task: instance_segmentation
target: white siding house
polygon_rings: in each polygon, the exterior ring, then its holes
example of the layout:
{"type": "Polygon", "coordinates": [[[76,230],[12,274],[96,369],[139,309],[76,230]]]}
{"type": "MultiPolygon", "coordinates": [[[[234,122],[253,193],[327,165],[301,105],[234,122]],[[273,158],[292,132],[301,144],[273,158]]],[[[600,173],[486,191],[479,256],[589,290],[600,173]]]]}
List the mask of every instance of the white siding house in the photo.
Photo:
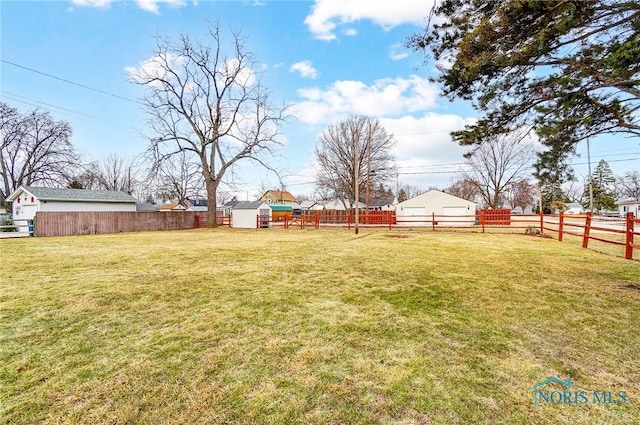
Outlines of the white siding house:
{"type": "Polygon", "coordinates": [[[38,212],[77,212],[136,211],[136,200],[132,196],[122,192],[112,191],[97,191],[81,189],[55,188],[48,188],[28,186],[21,186],[6,199],[12,206],[12,220],[21,220],[16,223],[20,231],[27,231],[27,220],[33,220],[38,212]]]}
{"type": "MultiPolygon", "coordinates": [[[[331,199],[333,200],[319,201],[317,207],[312,208],[315,210],[328,210],[343,211],[347,211],[350,207],[350,202],[352,201],[337,199],[331,199]]],[[[362,202],[359,202],[359,208],[363,210],[366,206],[366,204],[362,202]]]]}
{"type": "Polygon", "coordinates": [[[232,207],[231,216],[231,227],[236,228],[259,228],[271,227],[271,208],[266,202],[258,201],[256,202],[242,201],[237,203],[232,207]]]}
{"type": "Polygon", "coordinates": [[[634,218],[640,218],[640,200],[631,198],[630,199],[626,199],[618,202],[619,209],[619,213],[621,217],[626,217],[628,212],[634,212],[634,218]]]}
{"type": "Polygon", "coordinates": [[[417,226],[422,226],[431,225],[432,218],[432,214],[435,214],[436,225],[443,226],[467,226],[475,224],[475,213],[477,205],[476,203],[436,190],[431,190],[396,205],[396,216],[398,225],[417,226]],[[437,217],[439,216],[449,216],[447,217],[437,217]]]}

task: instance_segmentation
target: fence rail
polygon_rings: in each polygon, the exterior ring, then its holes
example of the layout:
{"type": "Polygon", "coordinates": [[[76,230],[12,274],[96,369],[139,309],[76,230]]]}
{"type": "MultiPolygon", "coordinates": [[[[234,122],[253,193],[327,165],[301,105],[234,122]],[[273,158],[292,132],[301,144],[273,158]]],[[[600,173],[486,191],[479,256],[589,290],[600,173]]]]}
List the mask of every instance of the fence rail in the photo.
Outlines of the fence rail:
{"type": "MultiPolygon", "coordinates": [[[[390,214],[381,220],[367,220],[365,212],[360,215],[359,225],[368,228],[430,228],[434,231],[439,230],[458,230],[483,232],[501,230],[505,231],[524,230],[531,233],[557,233],[557,239],[562,242],[566,234],[581,238],[583,248],[589,248],[589,241],[597,241],[624,247],[624,258],[633,259],[634,250],[640,250],[640,245],[635,242],[640,234],[640,219],[633,218],[633,213],[629,213],[624,219],[606,218],[594,218],[591,214],[566,216],[562,213],[557,216],[538,214],[514,214],[506,218],[505,211],[499,210],[495,213],[487,212],[492,210],[481,210],[477,214],[469,215],[408,215],[397,216],[390,214]],[[624,237],[624,242],[607,239],[607,235],[624,237]]],[[[317,229],[324,227],[345,227],[350,230],[355,224],[355,215],[350,212],[334,212],[318,214],[308,213],[299,217],[286,217],[283,226],[287,229],[293,227],[305,228],[311,226],[317,229]]]]}

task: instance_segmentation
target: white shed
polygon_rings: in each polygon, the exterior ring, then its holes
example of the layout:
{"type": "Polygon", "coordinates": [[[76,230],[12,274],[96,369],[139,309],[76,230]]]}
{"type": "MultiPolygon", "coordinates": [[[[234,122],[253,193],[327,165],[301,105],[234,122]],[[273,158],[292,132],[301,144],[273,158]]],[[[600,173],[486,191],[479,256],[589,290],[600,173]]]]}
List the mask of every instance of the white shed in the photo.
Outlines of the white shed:
{"type": "Polygon", "coordinates": [[[77,212],[136,211],[136,200],[132,196],[122,192],[112,191],[99,191],[80,189],[35,187],[31,186],[22,186],[17,189],[5,200],[12,204],[12,220],[19,220],[17,224],[20,231],[27,231],[27,220],[33,220],[38,212],[77,212]]]}
{"type": "Polygon", "coordinates": [[[436,190],[431,190],[396,205],[396,217],[398,225],[417,226],[422,226],[431,225],[432,218],[434,213],[436,225],[443,226],[467,226],[475,224],[475,213],[477,205],[476,203],[436,190]]]}
{"type": "Polygon", "coordinates": [[[231,227],[236,228],[264,228],[271,227],[271,208],[266,202],[258,201],[256,202],[242,201],[236,203],[232,208],[231,213],[232,217],[231,222],[231,227]]]}

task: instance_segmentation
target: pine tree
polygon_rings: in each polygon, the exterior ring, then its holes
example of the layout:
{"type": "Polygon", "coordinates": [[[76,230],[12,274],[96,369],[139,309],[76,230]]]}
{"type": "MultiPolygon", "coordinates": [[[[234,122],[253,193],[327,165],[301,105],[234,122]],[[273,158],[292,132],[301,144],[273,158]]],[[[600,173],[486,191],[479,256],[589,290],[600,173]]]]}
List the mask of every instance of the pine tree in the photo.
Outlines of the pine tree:
{"type": "MultiPolygon", "coordinates": [[[[616,208],[615,189],[615,177],[610,167],[606,161],[600,160],[593,173],[591,179],[591,183],[593,194],[593,207],[598,215],[603,210],[612,210],[616,208]]],[[[590,208],[589,191],[589,186],[588,183],[585,187],[583,198],[586,200],[582,205],[586,208],[590,208]]]]}

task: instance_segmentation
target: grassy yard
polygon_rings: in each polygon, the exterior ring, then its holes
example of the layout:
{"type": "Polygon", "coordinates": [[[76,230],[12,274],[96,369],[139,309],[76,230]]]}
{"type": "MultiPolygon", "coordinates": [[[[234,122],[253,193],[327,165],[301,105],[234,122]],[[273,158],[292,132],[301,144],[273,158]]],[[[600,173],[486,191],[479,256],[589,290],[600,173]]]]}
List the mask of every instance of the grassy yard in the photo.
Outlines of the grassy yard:
{"type": "MultiPolygon", "coordinates": [[[[345,230],[278,231],[202,230],[71,237],[0,240],[0,423],[155,423],[468,424],[640,424],[640,264],[582,249],[574,244],[520,235],[441,233],[410,231],[365,231],[357,236],[345,230]],[[626,391],[626,404],[534,404],[532,386],[552,376],[572,380],[574,391],[626,391]]],[[[548,390],[564,390],[557,383],[548,390]]]]}

